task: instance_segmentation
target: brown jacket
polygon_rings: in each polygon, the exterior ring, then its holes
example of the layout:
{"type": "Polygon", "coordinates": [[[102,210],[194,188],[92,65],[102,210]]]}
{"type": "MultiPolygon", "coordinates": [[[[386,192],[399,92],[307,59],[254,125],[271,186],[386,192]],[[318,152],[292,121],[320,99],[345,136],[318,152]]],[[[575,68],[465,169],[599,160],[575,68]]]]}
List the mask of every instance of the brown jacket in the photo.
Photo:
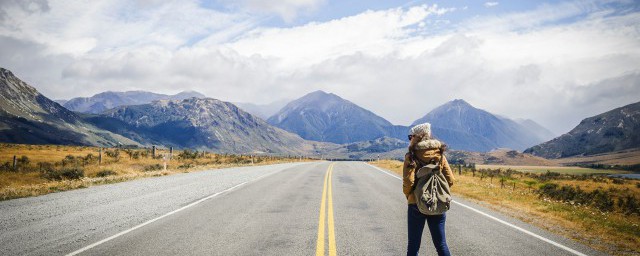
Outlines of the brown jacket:
{"type": "MultiPolygon", "coordinates": [[[[414,148],[415,155],[421,162],[430,162],[434,160],[439,163],[441,155],[439,148],[440,143],[438,142],[434,144],[432,139],[424,143],[425,141],[417,143],[414,148]]],[[[410,167],[409,164],[411,161],[410,154],[406,153],[403,168],[403,191],[409,204],[415,204],[416,200],[412,190],[415,182],[415,173],[416,169],[414,167],[410,167]]],[[[452,171],[446,159],[446,157],[442,156],[442,172],[450,187],[454,185],[455,179],[452,171]]]]}

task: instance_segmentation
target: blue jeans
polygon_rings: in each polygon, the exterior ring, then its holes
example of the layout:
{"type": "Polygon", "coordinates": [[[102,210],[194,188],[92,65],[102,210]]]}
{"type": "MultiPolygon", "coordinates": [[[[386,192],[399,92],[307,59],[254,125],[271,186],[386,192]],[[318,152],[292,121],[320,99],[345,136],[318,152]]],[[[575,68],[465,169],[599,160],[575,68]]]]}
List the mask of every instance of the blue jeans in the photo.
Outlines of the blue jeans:
{"type": "Polygon", "coordinates": [[[445,233],[445,226],[446,214],[428,216],[430,215],[425,215],[420,212],[416,204],[408,204],[408,239],[407,256],[417,256],[419,251],[423,230],[426,222],[429,228],[432,240],[439,256],[451,256],[446,242],[445,233]]]}

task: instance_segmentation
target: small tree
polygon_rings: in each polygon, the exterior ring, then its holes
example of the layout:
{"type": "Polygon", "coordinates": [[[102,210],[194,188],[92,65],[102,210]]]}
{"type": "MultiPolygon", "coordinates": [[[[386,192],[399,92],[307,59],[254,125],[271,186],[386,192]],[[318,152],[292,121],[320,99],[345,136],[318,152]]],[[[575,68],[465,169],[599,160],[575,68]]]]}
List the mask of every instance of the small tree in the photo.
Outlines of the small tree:
{"type": "Polygon", "coordinates": [[[19,158],[17,158],[17,168],[19,168],[24,171],[25,170],[27,169],[30,162],[30,160],[26,155],[25,157],[24,155],[19,158]]]}
{"type": "Polygon", "coordinates": [[[525,180],[524,183],[527,184],[529,191],[530,193],[531,191],[531,190],[534,184],[535,185],[537,182],[533,180],[525,180]]]}

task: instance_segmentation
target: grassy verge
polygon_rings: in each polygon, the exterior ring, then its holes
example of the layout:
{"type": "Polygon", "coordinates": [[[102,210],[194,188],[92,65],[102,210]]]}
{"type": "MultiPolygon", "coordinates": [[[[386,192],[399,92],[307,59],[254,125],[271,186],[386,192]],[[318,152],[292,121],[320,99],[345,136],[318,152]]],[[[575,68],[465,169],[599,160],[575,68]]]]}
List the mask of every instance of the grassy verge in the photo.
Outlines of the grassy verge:
{"type": "Polygon", "coordinates": [[[128,149],[106,148],[102,149],[94,147],[72,146],[41,145],[0,144],[0,201],[17,198],[34,196],[103,184],[113,183],[148,177],[153,177],[173,174],[238,166],[260,165],[300,161],[306,161],[306,159],[262,156],[216,154],[188,150],[174,151],[170,158],[168,150],[157,149],[155,158],[151,149],[128,149]],[[13,167],[13,159],[16,155],[16,165],[13,167]]]}
{"type": "MultiPolygon", "coordinates": [[[[564,175],[552,173],[533,174],[514,171],[507,173],[494,170],[478,170],[464,169],[461,175],[456,175],[457,183],[451,188],[454,194],[467,198],[500,212],[585,244],[597,250],[616,255],[640,254],[640,217],[638,213],[637,197],[640,193],[640,182],[635,180],[612,179],[601,176],[586,176],[564,175]],[[628,211],[635,208],[635,212],[628,211]]],[[[401,175],[403,162],[386,160],[371,163],[401,175]]]]}
{"type": "Polygon", "coordinates": [[[570,166],[522,166],[500,165],[476,165],[476,168],[481,169],[510,169],[523,172],[544,173],[548,171],[560,173],[565,174],[622,174],[631,173],[633,172],[621,170],[601,169],[597,169],[580,167],[570,166]]]}

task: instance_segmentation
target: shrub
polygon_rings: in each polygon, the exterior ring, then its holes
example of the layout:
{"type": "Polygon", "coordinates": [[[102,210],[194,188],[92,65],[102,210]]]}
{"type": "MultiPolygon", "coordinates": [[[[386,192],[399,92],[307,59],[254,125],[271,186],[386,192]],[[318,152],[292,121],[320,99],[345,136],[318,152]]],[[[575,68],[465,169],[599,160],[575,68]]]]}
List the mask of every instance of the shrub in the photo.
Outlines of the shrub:
{"type": "Polygon", "coordinates": [[[125,153],[129,156],[129,159],[139,159],[141,157],[142,153],[142,152],[137,150],[125,149],[125,153]]]}
{"type": "Polygon", "coordinates": [[[114,149],[116,150],[106,150],[105,153],[108,157],[115,158],[119,158],[119,155],[120,153],[118,149],[114,149]]]}
{"type": "Polygon", "coordinates": [[[613,178],[612,181],[614,184],[624,184],[625,182],[625,180],[620,178],[613,178]]]}
{"type": "Polygon", "coordinates": [[[550,172],[548,169],[547,172],[543,174],[541,174],[537,176],[538,180],[543,181],[548,181],[556,179],[559,179],[561,176],[561,174],[556,172],[550,172]]]}
{"type": "Polygon", "coordinates": [[[627,197],[621,198],[619,200],[618,205],[620,208],[624,213],[629,215],[634,214],[640,215],[640,204],[636,198],[630,195],[625,196],[627,197]]]}
{"type": "Polygon", "coordinates": [[[62,165],[63,166],[67,166],[65,165],[77,163],[76,158],[75,156],[71,155],[67,155],[62,161],[61,159],[62,165]]]}
{"type": "Polygon", "coordinates": [[[610,194],[610,193],[596,189],[591,193],[593,196],[593,205],[597,208],[602,211],[608,212],[613,210],[614,204],[613,200],[610,194]]]}
{"type": "Polygon", "coordinates": [[[50,171],[54,170],[54,165],[52,163],[48,162],[38,162],[38,169],[39,171],[44,173],[50,171]]]}
{"type": "Polygon", "coordinates": [[[30,163],[30,159],[26,156],[25,157],[24,155],[19,158],[17,158],[17,164],[21,166],[22,167],[23,167],[29,164],[30,163]]]}
{"type": "Polygon", "coordinates": [[[114,175],[118,174],[116,172],[112,170],[106,169],[101,171],[96,174],[96,177],[105,177],[114,175]]]}
{"type": "Polygon", "coordinates": [[[194,167],[194,165],[190,163],[187,163],[183,164],[177,167],[179,169],[186,169],[194,167]]]}
{"type": "Polygon", "coordinates": [[[556,184],[550,183],[540,185],[540,189],[537,191],[541,198],[545,196],[560,201],[577,203],[579,204],[592,206],[604,212],[609,212],[614,210],[614,201],[610,192],[597,189],[591,192],[586,192],[580,189],[580,187],[564,186],[560,187],[556,184]]]}
{"type": "Polygon", "coordinates": [[[538,182],[530,180],[525,180],[524,183],[528,186],[529,190],[529,192],[531,192],[531,188],[538,182]]]}
{"type": "MultiPolygon", "coordinates": [[[[0,165],[0,171],[11,171],[12,169],[11,164],[8,162],[6,162],[0,165]]],[[[640,183],[638,183],[639,188],[640,187],[640,183]]]]}
{"type": "Polygon", "coordinates": [[[56,170],[50,170],[46,171],[43,175],[43,177],[49,180],[75,179],[79,179],[83,177],[84,177],[84,170],[81,168],[62,168],[64,169],[56,170]]]}
{"type": "Polygon", "coordinates": [[[144,167],[143,171],[146,172],[152,171],[159,170],[163,169],[163,166],[159,164],[152,164],[154,165],[149,165],[144,167]]]}
{"type": "Polygon", "coordinates": [[[182,159],[195,159],[199,157],[199,155],[197,151],[184,150],[184,151],[179,154],[178,157],[182,159]]]}

